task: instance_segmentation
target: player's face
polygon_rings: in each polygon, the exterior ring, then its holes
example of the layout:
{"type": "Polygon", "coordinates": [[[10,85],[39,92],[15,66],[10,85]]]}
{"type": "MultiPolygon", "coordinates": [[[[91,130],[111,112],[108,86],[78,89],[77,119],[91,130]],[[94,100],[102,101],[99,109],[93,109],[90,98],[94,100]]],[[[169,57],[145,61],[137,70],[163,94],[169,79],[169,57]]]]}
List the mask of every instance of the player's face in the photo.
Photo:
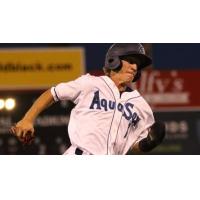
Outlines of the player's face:
{"type": "Polygon", "coordinates": [[[118,71],[118,75],[122,76],[121,77],[121,80],[125,81],[124,82],[124,83],[128,83],[132,82],[134,78],[137,73],[138,66],[137,65],[134,61],[133,59],[132,62],[130,58],[129,61],[127,58],[126,60],[122,60],[122,66],[120,70],[118,71]]]}

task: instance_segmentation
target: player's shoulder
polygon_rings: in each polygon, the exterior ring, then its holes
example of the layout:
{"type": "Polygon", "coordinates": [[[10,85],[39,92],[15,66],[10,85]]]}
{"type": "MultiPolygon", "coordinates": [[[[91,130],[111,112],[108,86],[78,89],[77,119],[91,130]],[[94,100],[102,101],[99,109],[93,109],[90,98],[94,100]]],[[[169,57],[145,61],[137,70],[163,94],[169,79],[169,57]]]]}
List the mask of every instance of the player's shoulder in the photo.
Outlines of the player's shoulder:
{"type": "Polygon", "coordinates": [[[92,74],[88,73],[86,74],[85,74],[79,77],[82,79],[87,80],[94,80],[100,78],[98,76],[90,75],[92,74]]]}
{"type": "Polygon", "coordinates": [[[82,88],[85,89],[89,90],[90,89],[95,86],[99,85],[99,76],[95,76],[88,73],[86,74],[85,74],[81,76],[78,78],[78,82],[80,83],[82,88]]]}
{"type": "Polygon", "coordinates": [[[148,102],[147,101],[140,93],[138,90],[135,90],[135,92],[139,98],[138,99],[138,103],[137,104],[140,108],[142,110],[145,112],[149,112],[152,113],[152,109],[148,102]]]}

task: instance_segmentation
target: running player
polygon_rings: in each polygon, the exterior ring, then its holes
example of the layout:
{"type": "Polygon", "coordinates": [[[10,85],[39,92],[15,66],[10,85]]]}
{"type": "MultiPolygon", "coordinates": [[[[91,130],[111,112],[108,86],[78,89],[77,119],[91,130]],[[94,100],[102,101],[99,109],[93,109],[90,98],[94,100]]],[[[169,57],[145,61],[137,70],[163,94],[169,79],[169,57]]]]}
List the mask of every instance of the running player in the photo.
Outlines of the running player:
{"type": "Polygon", "coordinates": [[[71,147],[66,150],[65,154],[86,155],[111,155],[126,154],[129,150],[138,152],[148,152],[161,143],[165,135],[165,127],[163,123],[155,121],[152,110],[148,104],[138,91],[133,89],[133,83],[139,79],[141,74],[141,70],[153,62],[146,54],[142,45],[129,43],[125,44],[113,44],[108,51],[106,56],[104,70],[105,75],[97,77],[89,74],[84,75],[73,81],[65,83],[61,83],[56,86],[51,88],[42,94],[34,103],[25,115],[21,121],[11,128],[11,132],[17,136],[20,141],[27,143],[34,137],[34,122],[37,116],[45,109],[57,101],[69,100],[74,102],[75,106],[71,113],[70,119],[68,127],[68,131],[71,143],[71,147]]]}

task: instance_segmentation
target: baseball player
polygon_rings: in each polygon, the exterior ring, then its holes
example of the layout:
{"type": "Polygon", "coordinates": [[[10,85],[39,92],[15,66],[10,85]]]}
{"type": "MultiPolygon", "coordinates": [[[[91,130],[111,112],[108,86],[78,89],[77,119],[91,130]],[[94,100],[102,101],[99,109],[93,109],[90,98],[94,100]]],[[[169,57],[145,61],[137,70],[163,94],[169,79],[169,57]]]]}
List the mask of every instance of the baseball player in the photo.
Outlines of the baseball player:
{"type": "Polygon", "coordinates": [[[71,143],[71,147],[68,148],[64,154],[79,155],[121,155],[125,154],[129,151],[142,152],[148,152],[161,143],[165,135],[165,127],[163,123],[155,121],[152,110],[148,104],[138,91],[133,89],[133,83],[140,78],[141,72],[144,68],[152,63],[151,58],[145,55],[145,51],[142,45],[129,43],[125,44],[113,44],[108,51],[105,60],[105,65],[103,68],[105,75],[96,77],[89,74],[84,75],[72,81],[65,83],[61,83],[56,86],[51,88],[42,94],[36,101],[21,120],[15,126],[11,127],[11,132],[18,137],[19,140],[25,143],[31,142],[34,137],[34,120],[42,111],[56,102],[66,100],[74,101],[75,106],[71,113],[68,127],[68,131],[71,143]]]}

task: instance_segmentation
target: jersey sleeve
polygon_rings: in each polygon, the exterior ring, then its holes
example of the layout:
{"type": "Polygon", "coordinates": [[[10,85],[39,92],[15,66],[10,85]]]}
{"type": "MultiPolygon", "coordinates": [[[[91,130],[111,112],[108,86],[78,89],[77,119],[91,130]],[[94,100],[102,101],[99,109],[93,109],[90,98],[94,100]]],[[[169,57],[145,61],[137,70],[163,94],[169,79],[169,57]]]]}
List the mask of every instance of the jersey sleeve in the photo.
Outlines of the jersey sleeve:
{"type": "Polygon", "coordinates": [[[55,101],[71,100],[72,101],[76,104],[80,95],[83,90],[84,84],[86,84],[87,79],[87,75],[84,75],[72,81],[64,83],[61,83],[56,86],[51,88],[51,92],[55,101]]]}
{"type": "Polygon", "coordinates": [[[150,127],[154,124],[155,120],[153,114],[153,113],[150,107],[145,103],[140,101],[142,103],[143,107],[140,106],[140,112],[138,109],[138,112],[140,119],[136,127],[132,127],[132,134],[130,134],[129,138],[123,153],[126,154],[131,147],[137,146],[138,143],[143,139],[147,137],[150,130],[150,127]]]}
{"type": "Polygon", "coordinates": [[[139,136],[136,142],[137,143],[143,139],[147,137],[151,127],[154,123],[155,121],[153,113],[150,108],[146,114],[145,113],[145,118],[142,120],[141,121],[140,127],[143,127],[143,129],[139,135],[139,136]]]}

